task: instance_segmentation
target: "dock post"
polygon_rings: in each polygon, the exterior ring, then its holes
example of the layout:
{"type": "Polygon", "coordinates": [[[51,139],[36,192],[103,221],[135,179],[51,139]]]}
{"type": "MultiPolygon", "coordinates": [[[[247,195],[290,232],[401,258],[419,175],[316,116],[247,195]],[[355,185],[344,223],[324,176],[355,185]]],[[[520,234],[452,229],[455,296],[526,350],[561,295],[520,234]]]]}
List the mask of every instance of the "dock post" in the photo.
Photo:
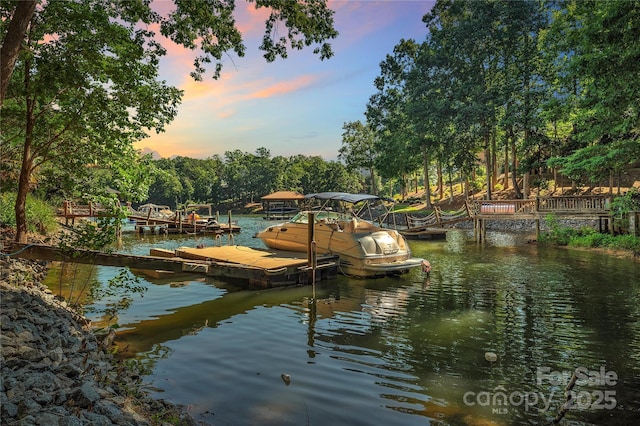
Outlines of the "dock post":
{"type": "Polygon", "coordinates": [[[481,233],[482,233],[481,238],[481,239],[484,243],[486,240],[486,220],[483,219],[481,222],[482,222],[481,233]]]}
{"type": "Polygon", "coordinates": [[[315,302],[315,275],[316,271],[315,264],[316,266],[315,249],[315,213],[309,213],[308,216],[308,265],[311,269],[312,277],[312,297],[315,302]]]}

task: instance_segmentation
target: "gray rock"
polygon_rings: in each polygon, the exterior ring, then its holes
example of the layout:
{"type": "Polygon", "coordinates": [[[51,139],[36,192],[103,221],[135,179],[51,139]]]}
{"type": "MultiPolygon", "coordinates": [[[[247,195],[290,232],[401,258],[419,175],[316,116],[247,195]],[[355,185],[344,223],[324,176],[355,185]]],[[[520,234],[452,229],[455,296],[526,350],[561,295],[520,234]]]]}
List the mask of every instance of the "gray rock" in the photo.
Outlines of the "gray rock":
{"type": "Polygon", "coordinates": [[[59,424],[60,416],[51,413],[43,412],[45,413],[40,413],[35,416],[35,421],[37,425],[48,426],[58,426],[59,424]]]}
{"type": "MultiPolygon", "coordinates": [[[[113,356],[107,354],[96,336],[85,328],[86,323],[78,314],[73,315],[65,305],[60,303],[39,281],[45,276],[46,270],[44,266],[31,261],[0,258],[0,424],[23,425],[52,425],[69,426],[92,425],[117,425],[148,426],[148,422],[124,410],[127,400],[127,390],[136,385],[138,374],[132,371],[117,369],[113,356]]],[[[164,407],[162,403],[142,394],[137,399],[141,405],[151,408],[164,407]]]]}
{"type": "Polygon", "coordinates": [[[88,408],[95,402],[100,399],[100,396],[97,387],[94,383],[87,381],[74,391],[72,398],[77,406],[84,408],[88,408]]]}
{"type": "Polygon", "coordinates": [[[38,413],[42,408],[43,407],[34,400],[30,398],[24,398],[19,404],[19,413],[23,413],[30,414],[38,413]]]}
{"type": "Polygon", "coordinates": [[[83,423],[78,417],[74,416],[65,416],[67,417],[62,417],[59,421],[59,426],[81,426],[84,424],[83,423]]]}
{"type": "Polygon", "coordinates": [[[112,421],[106,416],[99,414],[87,411],[83,411],[82,415],[86,420],[86,424],[83,420],[83,424],[94,426],[112,426],[112,421]]]}
{"type": "Polygon", "coordinates": [[[1,407],[2,417],[4,420],[5,416],[12,418],[16,417],[18,413],[18,406],[15,404],[11,402],[7,401],[3,401],[1,407]]]}

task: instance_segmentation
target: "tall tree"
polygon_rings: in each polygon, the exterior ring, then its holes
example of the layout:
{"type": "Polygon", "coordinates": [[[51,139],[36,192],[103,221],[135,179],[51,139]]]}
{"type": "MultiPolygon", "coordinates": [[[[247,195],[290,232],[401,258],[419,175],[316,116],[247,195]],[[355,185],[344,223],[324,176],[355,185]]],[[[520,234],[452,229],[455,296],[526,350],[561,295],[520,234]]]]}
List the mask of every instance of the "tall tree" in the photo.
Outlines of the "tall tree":
{"type": "Polygon", "coordinates": [[[0,109],[4,102],[6,91],[16,62],[18,58],[23,40],[29,24],[35,11],[36,6],[38,2],[34,0],[22,0],[17,2],[10,19],[4,15],[3,18],[8,20],[9,24],[0,51],[0,109]]]}
{"type": "Polygon", "coordinates": [[[416,132],[416,127],[409,110],[409,93],[406,87],[408,74],[414,66],[418,45],[412,40],[403,39],[394,48],[393,55],[389,54],[380,64],[380,74],[374,82],[377,92],[370,97],[365,114],[369,124],[376,134],[375,143],[376,149],[379,153],[375,160],[376,167],[382,177],[399,179],[403,184],[403,195],[405,195],[407,177],[426,163],[421,161],[421,156],[424,152],[421,146],[424,138],[416,132]]]}
{"type": "Polygon", "coordinates": [[[377,178],[375,170],[375,161],[376,157],[375,144],[375,134],[371,129],[360,121],[344,123],[343,128],[342,141],[342,145],[339,150],[338,158],[344,160],[348,169],[353,170],[364,169],[368,171],[370,180],[370,190],[373,195],[377,195],[378,191],[377,186],[377,178]]]}
{"type": "Polygon", "coordinates": [[[572,117],[573,131],[568,140],[570,148],[550,163],[562,167],[563,173],[575,179],[583,179],[593,184],[634,163],[640,158],[640,73],[638,65],[640,61],[640,51],[637,40],[640,36],[640,4],[636,2],[614,1],[569,1],[559,2],[562,7],[554,12],[554,24],[549,35],[553,48],[564,60],[558,70],[566,75],[565,83],[576,101],[572,117]]]}

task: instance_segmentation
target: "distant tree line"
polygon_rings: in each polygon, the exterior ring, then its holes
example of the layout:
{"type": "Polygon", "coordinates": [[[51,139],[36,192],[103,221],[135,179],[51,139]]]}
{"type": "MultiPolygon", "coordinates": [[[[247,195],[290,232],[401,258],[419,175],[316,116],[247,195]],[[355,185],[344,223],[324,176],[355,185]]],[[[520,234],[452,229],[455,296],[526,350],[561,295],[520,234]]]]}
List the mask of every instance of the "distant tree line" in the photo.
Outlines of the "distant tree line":
{"type": "Polygon", "coordinates": [[[225,152],[224,156],[215,155],[206,159],[196,159],[185,157],[177,157],[153,161],[155,180],[149,187],[148,200],[155,203],[168,205],[175,207],[190,203],[204,203],[218,206],[223,204],[242,205],[250,203],[259,203],[261,197],[278,190],[294,190],[304,194],[313,192],[334,191],[358,192],[362,189],[361,174],[349,171],[341,162],[325,161],[321,157],[297,155],[289,157],[278,156],[272,157],[266,148],[260,148],[253,154],[237,150],[225,152]]]}
{"type": "Polygon", "coordinates": [[[607,180],[613,181],[622,172],[640,164],[640,1],[539,0],[511,1],[438,0],[424,19],[428,32],[425,41],[401,40],[380,65],[380,74],[375,81],[376,93],[372,95],[366,108],[366,122],[345,122],[341,153],[348,166],[368,170],[384,178],[392,178],[407,184],[408,177],[422,169],[427,205],[431,200],[429,183],[436,184],[442,197],[444,182],[461,178],[469,189],[476,171],[482,171],[487,198],[497,188],[515,190],[518,197],[528,197],[531,187],[544,187],[543,173],[563,176],[575,185],[588,186],[607,180]]]}

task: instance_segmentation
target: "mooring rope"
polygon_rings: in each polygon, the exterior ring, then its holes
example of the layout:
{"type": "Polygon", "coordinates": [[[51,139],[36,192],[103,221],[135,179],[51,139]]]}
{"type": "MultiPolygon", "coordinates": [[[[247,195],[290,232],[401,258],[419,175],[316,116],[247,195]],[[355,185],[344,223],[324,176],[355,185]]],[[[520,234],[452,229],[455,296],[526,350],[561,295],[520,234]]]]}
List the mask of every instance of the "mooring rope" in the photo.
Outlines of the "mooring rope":
{"type": "Polygon", "coordinates": [[[1,256],[5,257],[9,257],[14,256],[29,248],[33,246],[35,246],[35,244],[28,244],[28,245],[13,253],[0,253],[1,256]]]}

